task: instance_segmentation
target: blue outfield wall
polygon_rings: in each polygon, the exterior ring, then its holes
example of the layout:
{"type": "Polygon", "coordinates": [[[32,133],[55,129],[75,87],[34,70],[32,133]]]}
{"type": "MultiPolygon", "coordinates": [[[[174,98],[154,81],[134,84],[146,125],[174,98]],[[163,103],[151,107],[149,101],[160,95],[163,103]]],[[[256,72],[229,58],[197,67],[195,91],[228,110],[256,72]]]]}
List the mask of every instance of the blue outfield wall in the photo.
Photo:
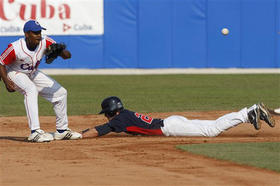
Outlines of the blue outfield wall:
{"type": "MultiPolygon", "coordinates": [[[[62,62],[62,59],[58,59],[53,64],[47,65],[41,62],[41,68],[89,68],[93,69],[102,68],[233,68],[280,68],[280,25],[280,0],[104,0],[104,35],[98,36],[50,36],[58,42],[63,42],[67,44],[68,48],[72,53],[72,59],[62,62]],[[222,35],[221,31],[224,27],[228,28],[230,32],[227,36],[222,35]]],[[[10,42],[17,39],[19,37],[0,37],[0,48],[2,52],[10,42]]],[[[50,29],[52,25],[42,25],[50,29]]]]}

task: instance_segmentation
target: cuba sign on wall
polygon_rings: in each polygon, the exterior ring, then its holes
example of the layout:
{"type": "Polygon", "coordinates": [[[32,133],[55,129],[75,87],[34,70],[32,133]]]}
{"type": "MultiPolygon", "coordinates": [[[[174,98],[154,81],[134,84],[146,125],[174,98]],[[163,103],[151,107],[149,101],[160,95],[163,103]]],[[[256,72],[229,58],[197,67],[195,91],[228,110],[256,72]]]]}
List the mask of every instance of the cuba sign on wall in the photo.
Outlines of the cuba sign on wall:
{"type": "Polygon", "coordinates": [[[43,27],[47,28],[47,35],[102,35],[104,32],[103,0],[0,0],[0,36],[8,36],[23,35],[22,29],[25,22],[31,19],[37,20],[43,27]]]}

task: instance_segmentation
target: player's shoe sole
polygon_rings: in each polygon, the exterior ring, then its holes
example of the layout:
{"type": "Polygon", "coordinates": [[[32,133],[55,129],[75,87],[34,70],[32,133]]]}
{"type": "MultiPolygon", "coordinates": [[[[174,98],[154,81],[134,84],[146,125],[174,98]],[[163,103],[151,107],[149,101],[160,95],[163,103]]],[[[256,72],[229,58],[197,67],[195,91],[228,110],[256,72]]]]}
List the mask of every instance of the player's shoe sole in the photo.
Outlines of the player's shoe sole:
{"type": "Polygon", "coordinates": [[[253,125],[257,131],[258,130],[261,128],[260,116],[260,112],[259,105],[256,105],[256,108],[255,108],[248,113],[248,117],[251,124],[253,124],[253,125]]]}
{"type": "Polygon", "coordinates": [[[268,108],[262,103],[260,103],[258,104],[260,111],[260,119],[266,122],[270,127],[274,127],[275,126],[275,122],[270,113],[269,112],[268,108]]]}

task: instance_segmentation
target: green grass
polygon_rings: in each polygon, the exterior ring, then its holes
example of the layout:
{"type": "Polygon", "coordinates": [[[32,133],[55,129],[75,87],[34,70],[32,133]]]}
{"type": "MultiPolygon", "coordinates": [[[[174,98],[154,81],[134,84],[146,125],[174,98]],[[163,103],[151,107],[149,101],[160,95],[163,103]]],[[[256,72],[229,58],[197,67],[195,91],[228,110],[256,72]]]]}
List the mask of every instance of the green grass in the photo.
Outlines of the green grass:
{"type": "MultiPolygon", "coordinates": [[[[236,110],[253,104],[257,102],[262,101],[271,107],[279,107],[280,99],[280,74],[246,74],[242,75],[131,75],[79,75],[51,76],[55,79],[68,90],[68,115],[85,115],[98,113],[100,109],[100,103],[105,97],[113,95],[119,96],[123,100],[125,107],[140,112],[162,112],[181,111],[220,110],[236,110]]],[[[26,115],[23,103],[23,96],[18,93],[8,93],[5,88],[2,82],[0,84],[0,116],[26,115]]],[[[39,97],[39,109],[40,115],[54,115],[51,104],[43,99],[39,97]]]]}
{"type": "Polygon", "coordinates": [[[236,143],[214,144],[204,144],[182,145],[178,145],[177,148],[196,154],[202,155],[217,159],[227,160],[238,163],[238,164],[249,165],[257,167],[269,169],[275,171],[280,172],[280,142],[269,143],[271,142],[266,142],[264,143],[236,143]]]}

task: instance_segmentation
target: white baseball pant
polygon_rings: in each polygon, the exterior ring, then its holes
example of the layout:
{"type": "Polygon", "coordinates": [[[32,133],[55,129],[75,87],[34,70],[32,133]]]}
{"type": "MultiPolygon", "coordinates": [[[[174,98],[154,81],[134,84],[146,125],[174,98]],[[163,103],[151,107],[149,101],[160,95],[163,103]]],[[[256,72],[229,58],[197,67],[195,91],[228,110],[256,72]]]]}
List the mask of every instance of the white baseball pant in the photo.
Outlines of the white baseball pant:
{"type": "Polygon", "coordinates": [[[63,130],[68,128],[67,107],[67,92],[65,88],[64,88],[58,83],[53,79],[42,72],[38,70],[30,74],[20,73],[22,72],[11,71],[7,74],[9,79],[13,81],[16,86],[17,91],[24,95],[24,103],[28,120],[30,130],[35,130],[40,128],[39,116],[38,107],[38,94],[48,101],[52,103],[54,111],[56,115],[56,128],[59,130],[63,130]]]}
{"type": "Polygon", "coordinates": [[[248,122],[248,112],[246,107],[238,112],[235,112],[227,114],[221,117],[216,120],[190,120],[182,116],[176,116],[178,115],[171,116],[165,119],[164,120],[164,127],[160,128],[165,136],[198,136],[213,137],[217,136],[224,131],[228,129],[238,125],[239,124],[248,122]]]}

